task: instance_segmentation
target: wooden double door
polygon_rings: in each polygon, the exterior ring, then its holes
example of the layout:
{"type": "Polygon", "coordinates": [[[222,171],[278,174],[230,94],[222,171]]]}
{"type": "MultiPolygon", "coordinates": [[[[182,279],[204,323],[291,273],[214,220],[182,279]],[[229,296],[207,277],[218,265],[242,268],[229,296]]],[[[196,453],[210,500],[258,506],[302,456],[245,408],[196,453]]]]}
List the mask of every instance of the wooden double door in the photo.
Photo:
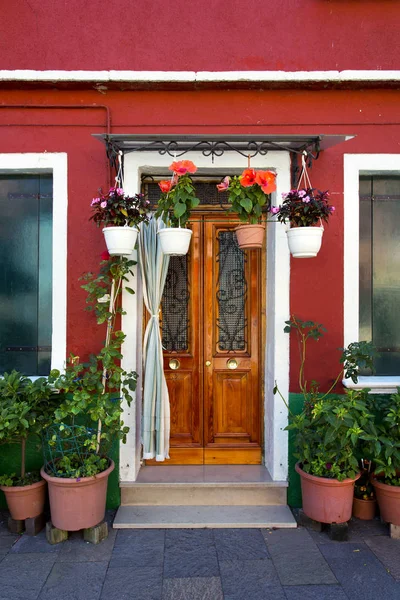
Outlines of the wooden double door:
{"type": "Polygon", "coordinates": [[[161,326],[164,352],[164,368],[169,391],[171,416],[170,459],[166,464],[257,464],[261,462],[261,364],[260,347],[262,326],[261,321],[261,251],[242,251],[238,247],[234,230],[237,225],[219,213],[203,213],[191,221],[193,231],[190,251],[187,257],[171,257],[162,304],[161,326]]]}

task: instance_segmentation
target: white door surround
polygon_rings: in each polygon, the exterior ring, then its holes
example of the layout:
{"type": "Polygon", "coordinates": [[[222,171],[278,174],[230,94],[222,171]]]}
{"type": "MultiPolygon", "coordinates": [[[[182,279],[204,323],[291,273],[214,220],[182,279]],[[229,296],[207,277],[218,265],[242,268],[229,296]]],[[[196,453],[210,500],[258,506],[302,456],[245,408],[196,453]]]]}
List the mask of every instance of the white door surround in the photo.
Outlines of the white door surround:
{"type": "MultiPolygon", "coordinates": [[[[267,325],[266,336],[264,402],[264,462],[274,481],[287,480],[288,464],[288,435],[284,428],[287,423],[287,410],[281,398],[273,395],[273,388],[276,381],[284,397],[288,399],[289,385],[289,336],[284,333],[285,322],[289,317],[290,260],[284,226],[278,223],[268,222],[267,229],[266,321],[267,325]]],[[[135,482],[140,467],[141,451],[141,376],[142,316],[143,312],[139,270],[135,267],[134,276],[128,285],[136,291],[135,296],[123,291],[123,307],[127,314],[122,317],[122,329],[126,335],[122,352],[124,357],[122,363],[125,370],[135,369],[139,374],[138,387],[130,408],[125,404],[122,419],[130,428],[126,444],[120,444],[120,482],[135,482]]],[[[168,178],[171,174],[167,168],[174,159],[155,152],[138,153],[132,152],[124,156],[124,176],[126,192],[132,194],[140,192],[142,173],[160,174],[168,178]]],[[[183,158],[194,161],[198,169],[198,173],[222,177],[228,173],[241,173],[246,166],[244,158],[234,152],[226,152],[222,157],[206,157],[200,152],[189,152],[183,158]]],[[[286,152],[270,152],[265,156],[252,157],[252,168],[275,170],[277,174],[277,190],[273,199],[273,204],[280,204],[281,194],[290,190],[290,155],[286,152]]]]}

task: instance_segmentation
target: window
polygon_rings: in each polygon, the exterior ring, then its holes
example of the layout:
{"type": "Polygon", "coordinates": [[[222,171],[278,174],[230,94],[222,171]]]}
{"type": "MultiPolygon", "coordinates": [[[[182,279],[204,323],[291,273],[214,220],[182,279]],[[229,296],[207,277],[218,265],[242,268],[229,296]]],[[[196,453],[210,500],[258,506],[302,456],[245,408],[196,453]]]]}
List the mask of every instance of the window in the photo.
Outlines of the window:
{"type": "Polygon", "coordinates": [[[382,354],[375,363],[375,375],[360,375],[357,385],[345,380],[344,385],[357,388],[368,387],[374,393],[394,393],[400,384],[400,331],[396,311],[400,297],[400,246],[398,235],[400,220],[400,154],[344,154],[344,345],[363,339],[372,340],[382,354]]]}
{"type": "Polygon", "coordinates": [[[63,153],[32,153],[18,154],[0,154],[0,245],[1,251],[0,276],[0,373],[14,369],[32,377],[48,374],[51,368],[64,369],[66,354],[66,281],[67,237],[67,155],[63,153]]]}
{"type": "Polygon", "coordinates": [[[376,375],[390,376],[400,374],[400,321],[398,317],[398,311],[400,304],[400,245],[399,238],[400,216],[400,177],[376,175],[360,175],[360,189],[359,286],[359,339],[371,340],[380,354],[374,364],[376,375]]]}
{"type": "Polygon", "coordinates": [[[0,251],[2,256],[0,274],[0,373],[14,369],[28,375],[46,375],[50,372],[51,352],[51,331],[52,293],[52,175],[0,175],[0,251]]]}

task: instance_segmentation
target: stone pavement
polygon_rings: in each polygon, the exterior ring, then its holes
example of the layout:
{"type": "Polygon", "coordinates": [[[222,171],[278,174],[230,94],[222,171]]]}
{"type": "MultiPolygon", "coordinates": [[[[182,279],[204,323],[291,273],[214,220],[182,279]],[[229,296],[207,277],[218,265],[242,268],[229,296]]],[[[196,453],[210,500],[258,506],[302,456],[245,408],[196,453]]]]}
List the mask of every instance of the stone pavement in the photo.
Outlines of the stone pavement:
{"type": "Polygon", "coordinates": [[[387,527],[376,520],[371,522],[351,521],[349,542],[332,542],[327,535],[302,528],[283,530],[254,529],[130,530],[110,530],[109,538],[97,546],[85,543],[78,533],[60,545],[52,546],[47,543],[44,532],[35,537],[13,535],[6,530],[5,513],[0,514],[0,600],[292,600],[400,600],[400,542],[389,538],[387,527]]]}

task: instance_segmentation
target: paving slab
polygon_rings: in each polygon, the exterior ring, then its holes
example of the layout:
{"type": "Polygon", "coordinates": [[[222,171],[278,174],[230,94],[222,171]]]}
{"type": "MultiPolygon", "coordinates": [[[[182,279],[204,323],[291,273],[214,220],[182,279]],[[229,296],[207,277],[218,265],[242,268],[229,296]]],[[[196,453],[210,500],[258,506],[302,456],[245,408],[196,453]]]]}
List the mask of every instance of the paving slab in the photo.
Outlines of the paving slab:
{"type": "Polygon", "coordinates": [[[307,530],[303,528],[299,528],[295,530],[286,530],[264,531],[263,535],[269,552],[280,579],[281,584],[285,586],[296,585],[306,585],[333,584],[338,583],[330,568],[307,530]]]}
{"type": "Polygon", "coordinates": [[[261,559],[269,557],[264,538],[260,530],[256,529],[219,529],[214,531],[214,537],[218,558],[220,560],[232,560],[230,559],[244,560],[261,559]]]}
{"type": "Polygon", "coordinates": [[[136,530],[119,530],[116,537],[113,551],[112,551],[110,567],[126,567],[159,566],[163,566],[164,554],[165,530],[136,530]]]}
{"type": "Polygon", "coordinates": [[[12,553],[51,553],[58,554],[60,551],[60,545],[53,545],[49,544],[46,538],[46,533],[43,529],[38,535],[34,536],[29,536],[25,534],[21,535],[18,540],[13,546],[11,550],[12,553]]]}
{"type": "Polygon", "coordinates": [[[9,554],[0,562],[0,600],[36,600],[53,567],[55,559],[55,554],[31,554],[23,553],[21,554],[9,554]]]}
{"type": "Polygon", "coordinates": [[[395,581],[387,572],[382,564],[365,543],[356,544],[352,543],[338,544],[332,543],[328,544],[319,544],[318,546],[345,592],[353,600],[376,600],[380,599],[389,600],[400,600],[400,583],[395,581]]]}
{"type": "Polygon", "coordinates": [[[340,586],[337,584],[335,585],[318,585],[296,586],[289,586],[284,588],[287,600],[349,600],[348,597],[340,586]]]}
{"type": "Polygon", "coordinates": [[[108,566],[108,562],[89,563],[55,563],[47,580],[37,600],[99,600],[108,566]]]}
{"type": "Polygon", "coordinates": [[[400,540],[391,539],[386,536],[374,536],[365,540],[365,541],[368,546],[383,565],[387,571],[395,580],[400,581],[400,540]]]}
{"type": "Polygon", "coordinates": [[[162,567],[153,567],[149,566],[136,569],[116,568],[109,568],[105,580],[101,596],[101,600],[161,600],[162,596],[162,567]]]}
{"type": "Polygon", "coordinates": [[[59,545],[59,552],[57,558],[57,562],[99,562],[110,561],[114,546],[117,531],[110,529],[108,538],[107,538],[98,544],[93,544],[84,540],[83,537],[82,532],[75,532],[70,534],[68,540],[59,545]]]}
{"type": "Polygon", "coordinates": [[[201,577],[199,578],[193,577],[191,578],[184,578],[164,579],[162,595],[162,600],[224,600],[222,589],[221,581],[219,577],[201,577]]]}
{"type": "Polygon", "coordinates": [[[20,536],[16,535],[7,535],[5,536],[0,536],[0,557],[6,555],[11,549],[15,543],[19,540],[20,536]]]}
{"type": "Polygon", "coordinates": [[[164,577],[169,578],[208,577],[219,577],[219,570],[216,550],[214,542],[213,531],[205,529],[194,529],[192,530],[170,530],[166,531],[164,562],[164,577]]]}
{"type": "Polygon", "coordinates": [[[277,573],[271,560],[267,558],[259,560],[232,560],[220,562],[220,567],[222,586],[225,600],[286,600],[284,592],[279,580],[277,573]]]}

